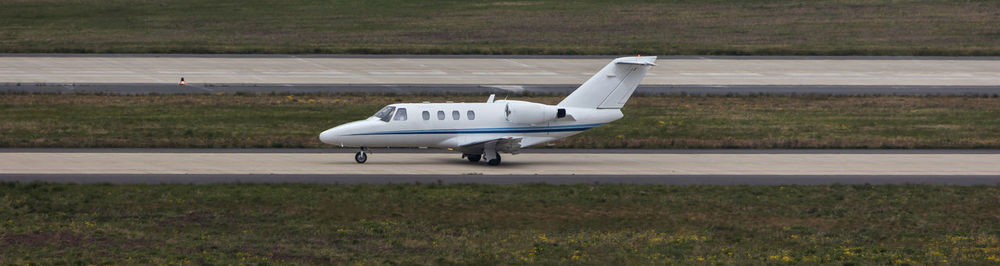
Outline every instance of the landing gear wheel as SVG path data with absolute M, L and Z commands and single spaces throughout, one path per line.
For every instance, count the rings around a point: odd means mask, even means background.
M 496 158 L 488 161 L 488 164 L 494 166 L 499 165 L 501 161 L 501 157 L 500 157 L 499 153 L 496 153 Z
M 362 164 L 366 162 L 367 160 L 367 155 L 364 151 L 360 151 L 355 154 L 355 161 Z
M 470 154 L 466 155 L 467 159 L 471 162 L 479 162 L 481 159 L 481 155 L 477 154 Z

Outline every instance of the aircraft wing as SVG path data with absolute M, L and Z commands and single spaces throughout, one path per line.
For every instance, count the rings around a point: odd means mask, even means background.
M 497 141 L 496 146 L 496 150 L 500 152 L 504 152 L 516 154 L 520 150 L 523 137 L 509 136 L 504 137 L 492 137 L 472 139 L 467 139 L 458 145 L 460 150 L 464 153 L 471 154 L 480 154 L 483 152 L 484 146 L 487 142 L 493 141 Z

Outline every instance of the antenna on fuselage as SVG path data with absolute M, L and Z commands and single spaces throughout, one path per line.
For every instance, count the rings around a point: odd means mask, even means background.
M 493 103 L 495 99 L 495 94 L 491 94 L 486 102 L 487 103 Z

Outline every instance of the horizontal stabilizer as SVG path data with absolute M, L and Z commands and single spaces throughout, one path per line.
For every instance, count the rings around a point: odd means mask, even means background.
M 656 66 L 656 64 L 652 62 L 648 61 L 619 61 L 621 62 L 616 62 L 616 64 L 638 65 Z

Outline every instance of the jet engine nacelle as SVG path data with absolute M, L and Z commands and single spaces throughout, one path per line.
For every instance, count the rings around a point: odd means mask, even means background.
M 554 106 L 529 102 L 517 101 L 507 101 L 505 109 L 506 120 L 513 123 L 532 124 L 539 124 L 565 117 L 566 113 L 565 109 Z

